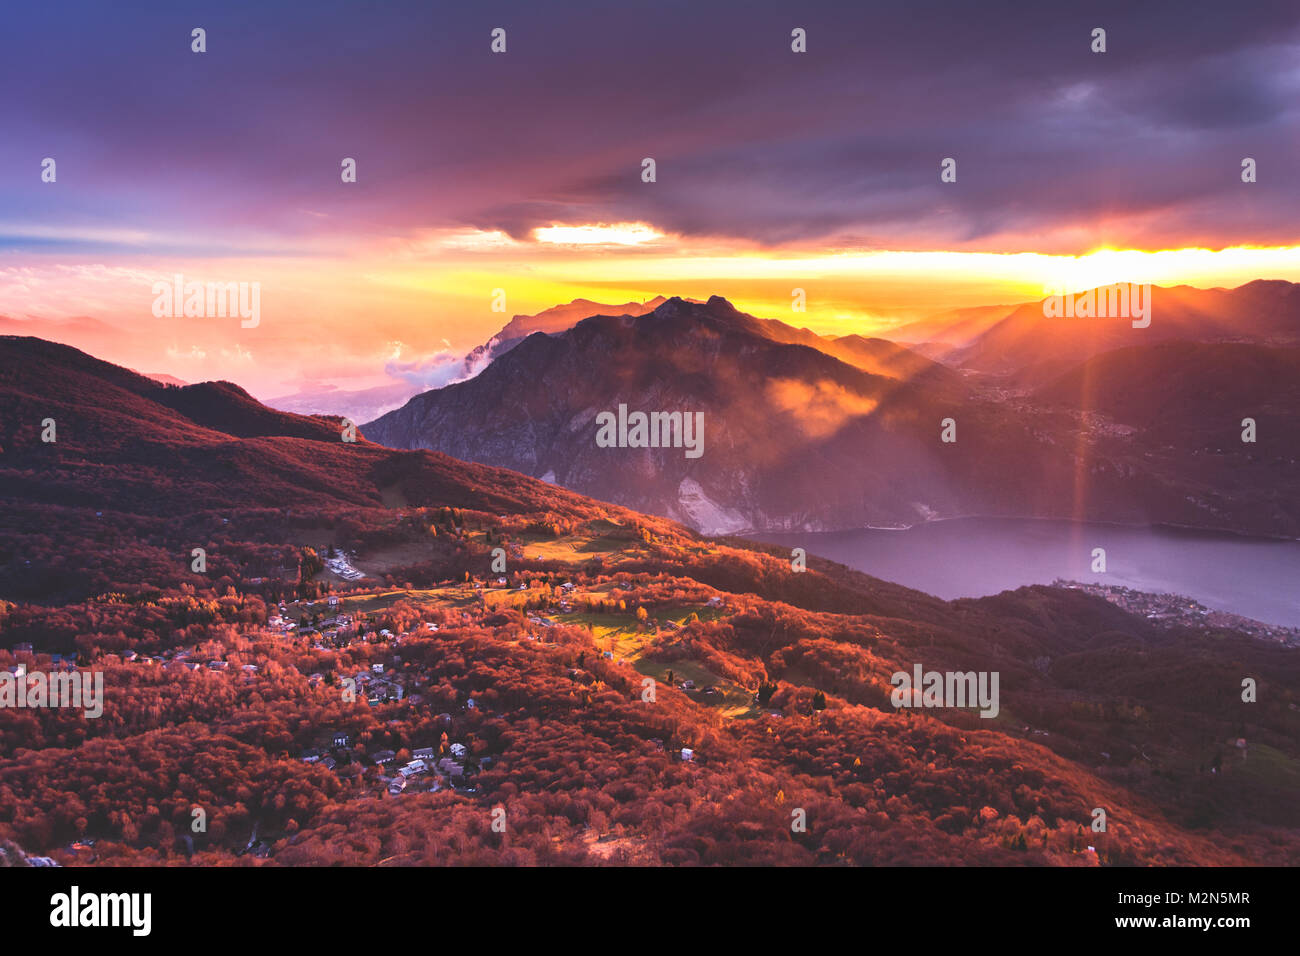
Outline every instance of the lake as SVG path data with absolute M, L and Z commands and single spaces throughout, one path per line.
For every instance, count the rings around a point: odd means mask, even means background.
M 1252 538 L 1209 532 L 1029 519 L 965 518 L 931 522 L 906 530 L 860 530 L 840 532 L 750 535 L 755 540 L 806 551 L 880 578 L 947 599 L 984 596 L 1030 584 L 1049 584 L 1057 578 L 1189 596 L 1206 606 L 1273 624 L 1300 627 L 1300 542 Z M 1100 547 L 1106 551 L 1106 574 L 1091 572 L 1092 549 Z

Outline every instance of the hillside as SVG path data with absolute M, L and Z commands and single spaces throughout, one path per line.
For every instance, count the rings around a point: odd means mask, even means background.
M 1022 305 L 965 347 L 946 354 L 943 361 L 961 368 L 1005 374 L 1031 369 L 1034 374 L 1018 378 L 1028 384 L 1043 384 L 1081 361 L 1107 351 L 1180 340 L 1208 343 L 1233 342 L 1286 346 L 1300 344 L 1300 285 L 1282 281 L 1258 280 L 1234 289 L 1198 289 L 1186 286 L 1151 288 L 1151 321 L 1147 328 L 1134 328 L 1131 319 L 1084 317 L 1044 317 L 1042 302 Z
M 1163 628 L 1080 592 L 1040 587 L 951 604 L 814 559 L 796 573 L 787 554 L 733 540 L 709 541 L 666 521 L 604 505 L 507 471 L 338 439 L 221 433 L 164 404 L 153 382 L 61 346 L 4 339 L 0 407 L 7 429 L 0 461 L 0 666 L 52 669 L 56 652 L 106 675 L 103 719 L 57 708 L 0 709 L 0 839 L 67 864 L 622 864 L 1034 865 L 1296 863 L 1300 858 L 1293 790 L 1300 763 L 1295 652 L 1228 631 Z M 1002 690 L 996 719 L 963 708 L 895 709 L 888 677 L 919 664 L 928 669 L 998 671 Z M 204 420 L 309 431 L 315 421 L 257 413 L 236 390 L 208 389 Z M 32 442 L 27 421 L 40 408 L 60 420 L 57 443 Z M 347 580 L 321 562 L 338 545 L 364 576 Z M 396 767 L 427 747 L 438 764 L 399 778 Z M 1240 703 L 1236 674 L 1258 678 L 1260 703 Z M 196 836 L 188 825 L 194 805 L 208 809 L 209 828 Z M 190 547 L 207 548 L 208 571 L 190 571 Z M 1107 833 L 1089 832 L 1094 807 L 1108 809 Z M 340 689 L 363 673 L 369 679 L 355 700 Z M 507 811 L 505 835 L 488 825 L 494 807 Z M 508 554 L 507 571 L 490 570 L 496 546 Z M 782 361 L 822 363 L 799 350 Z
M 927 350 L 950 351 L 965 346 L 1016 310 L 1018 305 L 993 305 L 972 307 L 950 310 L 912 322 L 897 326 L 888 330 L 889 340 L 918 346 L 925 346 Z

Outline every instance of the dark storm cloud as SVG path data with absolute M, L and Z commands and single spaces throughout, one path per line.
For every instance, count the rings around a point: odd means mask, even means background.
M 1134 245 L 1296 242 L 1296 138 L 1300 6 L 1295 3 L 776 3 L 398 4 L 53 4 L 11 12 L 0 51 L 8 77 L 0 158 L 0 198 L 8 222 L 125 224 L 159 233 L 194 232 L 224 243 L 278 234 L 285 242 L 322 230 L 365 238 L 425 227 L 468 225 L 523 236 L 549 223 L 646 220 L 669 232 L 775 244 L 825 240 L 891 248 L 1050 248 L 1075 230 Z M 60 159 L 59 193 L 40 192 L 36 166 L 46 154 Z M 337 167 L 343 155 L 357 158 L 361 182 L 342 192 Z M 1260 161 L 1260 181 L 1244 196 L 1238 172 L 1244 155 Z M 939 161 L 958 159 L 958 185 L 939 184 Z M 508 54 L 489 54 L 489 30 L 507 28 Z M 189 30 L 207 28 L 209 53 L 189 53 Z M 1097 25 L 1107 30 L 1108 53 L 1092 55 L 1088 36 Z M 793 26 L 808 29 L 808 54 L 789 52 Z M 640 160 L 657 159 L 658 183 L 640 183 Z

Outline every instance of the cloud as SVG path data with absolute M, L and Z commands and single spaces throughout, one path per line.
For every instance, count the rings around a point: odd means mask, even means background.
M 428 389 L 440 388 L 476 377 L 491 361 L 491 346 L 498 340 L 494 337 L 486 346 L 467 354 L 448 349 L 409 358 L 392 357 L 385 364 L 385 372 L 392 378 Z
M 93 2 L 27 6 L 12 12 L 10 71 L 44 78 L 27 96 L 6 104 L 0 165 L 21 168 L 36 154 L 59 158 L 59 186 L 11 177 L 0 187 L 1 245 L 36 252 L 82 244 L 87 248 L 319 254 L 360 243 L 410 240 L 455 229 L 445 249 L 470 252 L 532 242 L 533 230 L 559 224 L 643 222 L 669 234 L 780 246 L 821 241 L 896 248 L 1016 250 L 1058 234 L 1092 237 L 1102 216 L 1112 245 L 1287 244 L 1296 239 L 1300 179 L 1279 174 L 1294 152 L 1300 31 L 1293 0 L 1262 0 L 1246 11 L 1220 0 L 1102 0 L 1083 17 L 1068 4 L 929 2 L 924 17 L 902 0 L 849 8 L 832 0 L 810 0 L 799 8 L 809 52 L 790 53 L 788 15 L 735 0 L 699 7 L 669 0 L 653 18 L 635 6 L 577 2 L 570 16 L 526 7 L 512 12 L 510 54 L 484 56 L 481 17 L 471 9 L 440 10 L 409 0 L 350 15 L 303 17 L 297 4 L 260 12 L 259 30 L 249 34 L 236 13 L 213 11 L 210 35 L 240 38 L 221 47 L 222 70 L 205 70 L 184 44 L 164 50 L 151 11 L 107 9 Z M 1258 183 L 1268 202 L 1244 203 L 1228 160 L 1250 154 L 1279 173 Z M 68 6 L 81 29 L 102 39 L 90 50 L 65 43 Z M 937 163 L 947 155 L 959 159 L 958 183 L 940 186 Z M 358 158 L 358 183 L 340 186 L 338 156 Z M 1103 22 L 1108 32 L 1108 53 L 1090 53 L 1090 29 Z M 658 182 L 640 182 L 640 162 L 655 157 Z M 213 142 L 256 143 L 257 149 L 212 150 Z M 184 76 L 184 83 L 157 84 L 159 69 Z M 271 72 L 279 78 L 274 98 L 264 94 Z M 101 95 L 80 95 L 92 81 Z
M 787 415 L 808 438 L 818 440 L 828 437 L 843 427 L 850 419 L 871 414 L 879 404 L 876 400 L 854 394 L 837 383 L 825 380 L 810 384 L 795 379 L 778 379 L 767 384 L 766 398 L 776 411 Z

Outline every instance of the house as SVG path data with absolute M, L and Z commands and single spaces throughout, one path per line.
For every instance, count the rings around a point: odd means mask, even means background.
M 404 791 L 407 785 L 407 779 L 403 776 L 396 776 L 391 782 L 389 786 L 389 792 L 393 795 L 397 795 Z
M 694 749 L 684 748 L 681 751 L 681 760 L 685 762 L 694 761 Z
M 332 608 L 337 608 L 339 603 L 339 599 L 337 595 L 329 595 L 327 601 L 328 607 Z
M 350 740 L 349 735 L 343 732 L 337 732 L 333 734 L 332 743 L 335 748 L 345 748 L 349 746 Z
M 438 764 L 438 768 L 445 774 L 453 778 L 464 776 L 464 766 L 447 757 L 442 759 Z
M 368 699 L 372 704 L 392 700 L 401 701 L 405 695 L 405 689 L 403 685 L 386 679 L 373 679 L 370 684 L 370 695 Z
M 378 765 L 382 765 L 392 761 L 396 758 L 396 753 L 390 750 L 384 750 L 374 753 L 371 757 L 372 762 Z
M 682 680 L 680 686 L 682 690 L 695 690 L 695 683 L 692 679 Z
M 463 760 L 467 753 L 467 749 L 463 744 L 457 743 L 452 743 L 449 748 L 452 756 L 459 760 Z
M 307 763 L 317 763 L 321 758 L 320 750 L 314 749 L 305 750 L 301 758 L 302 762 Z
M 329 770 L 334 770 L 338 763 L 331 757 L 324 757 L 320 762 L 320 764 Z
M 413 757 L 420 760 L 433 761 L 436 757 L 435 748 L 429 747 L 417 749 L 413 751 Z
M 476 708 L 476 704 L 473 698 L 469 698 L 466 703 L 466 709 L 472 710 Z
M 707 602 L 707 606 L 712 607 L 717 607 L 721 606 L 722 602 L 722 598 L 719 596 L 714 596 L 716 597 L 709 598 Z
M 376 673 L 384 673 L 384 665 L 381 663 L 376 663 L 371 665 L 371 670 Z
M 399 769 L 398 773 L 405 777 L 410 777 L 410 776 L 423 773 L 427 771 L 427 765 L 423 760 L 415 759 Z

